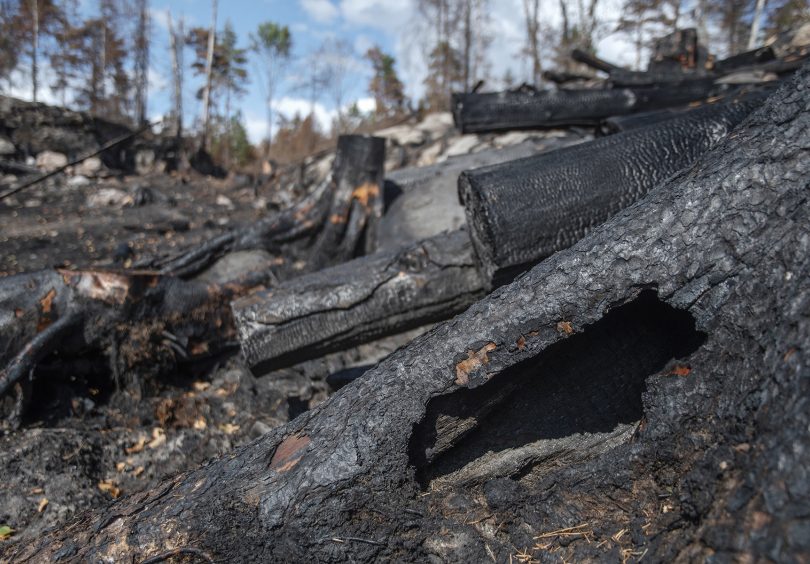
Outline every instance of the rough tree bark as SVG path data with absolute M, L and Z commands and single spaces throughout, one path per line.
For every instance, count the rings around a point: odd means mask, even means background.
M 679 105 L 707 98 L 714 88 L 711 81 L 691 81 L 678 87 L 634 89 L 574 90 L 545 91 L 525 90 L 510 92 L 475 94 L 453 94 L 453 112 L 456 125 L 463 133 L 470 133 L 569 125 L 592 125 L 609 116 Z
M 658 561 L 715 559 L 798 559 L 807 553 L 809 386 L 806 343 L 810 340 L 810 158 L 810 69 L 805 69 L 716 149 L 577 244 L 397 352 L 323 404 L 244 448 L 147 492 L 132 496 L 18 549 L 14 560 L 136 560 L 186 548 L 222 561 L 313 560 L 426 560 L 432 556 L 455 561 L 505 560 L 518 552 L 571 560 L 644 557 Z M 435 463 L 443 448 L 446 460 L 480 471 L 472 480 L 442 480 L 443 465 Z M 522 423 L 510 433 L 520 439 L 489 452 L 492 431 Z M 629 442 L 612 432 L 640 417 Z M 591 444 L 598 433 L 622 444 L 606 450 Z M 553 416 L 569 401 L 582 407 L 563 421 Z M 492 410 L 492 419 L 476 413 L 475 407 Z M 624 383 L 631 367 L 636 390 Z M 513 395 L 499 394 L 506 387 L 516 387 Z M 625 403 L 634 396 L 635 411 Z
M 451 233 L 445 233 L 401 250 L 377 253 L 305 276 L 292 279 L 271 289 L 237 301 L 232 305 L 246 361 L 255 372 L 282 367 L 379 338 L 446 319 L 464 310 L 483 294 L 483 283 L 473 258 L 472 246 L 466 229 Z
M 452 157 L 443 162 L 428 166 L 402 169 L 393 172 L 386 177 L 385 188 L 386 211 L 380 223 L 376 250 L 396 250 L 408 244 L 437 235 L 442 232 L 460 229 L 466 222 L 463 209 L 458 200 L 458 177 L 464 171 L 523 158 L 586 140 L 589 136 L 579 133 L 572 133 L 562 136 L 555 136 L 541 142 L 526 142 L 505 148 L 488 150 Z
M 646 194 L 651 189 L 677 171 L 688 166 L 717 143 L 763 101 L 764 96 L 753 94 L 740 100 L 698 108 L 675 118 L 568 148 L 509 163 L 464 172 L 459 179 L 459 196 L 465 207 L 471 238 L 487 284 L 491 286 L 504 283 L 542 259 L 573 244 L 589 231 Z

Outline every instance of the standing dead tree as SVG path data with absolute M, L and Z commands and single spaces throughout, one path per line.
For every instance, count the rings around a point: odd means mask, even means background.
M 810 418 L 804 344 L 810 340 L 810 204 L 807 199 L 810 137 L 810 68 L 806 68 L 717 148 L 578 243 L 399 351 L 315 409 L 232 454 L 46 535 L 15 553 L 15 561 L 143 559 L 184 548 L 221 560 L 413 560 L 507 560 L 511 554 L 553 549 L 568 559 L 593 559 L 619 553 L 644 555 L 656 560 L 745 552 L 755 558 L 792 559 L 807 549 L 802 517 L 810 499 L 805 485 L 810 449 L 804 448 Z M 570 542 L 583 535 L 593 542 Z

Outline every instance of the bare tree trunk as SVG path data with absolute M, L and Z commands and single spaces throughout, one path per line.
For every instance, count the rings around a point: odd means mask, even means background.
M 33 25 L 32 63 L 31 73 L 32 77 L 32 98 L 34 102 L 37 102 L 38 87 L 38 61 L 39 39 L 39 11 L 38 0 L 31 0 Z
M 464 0 L 463 8 L 464 12 L 464 90 L 468 92 L 472 89 L 471 65 L 472 45 L 473 40 L 472 29 L 472 4 L 473 0 Z
M 762 16 L 766 0 L 757 0 L 755 12 L 753 17 L 749 39 L 747 48 L 752 51 L 756 46 L 758 42 L 758 38 L 761 25 Z
M 206 83 L 203 94 L 203 122 L 202 147 L 206 149 L 208 141 L 210 120 L 210 105 L 211 99 L 212 77 L 213 59 L 216 35 L 217 0 L 212 0 L 212 17 L 208 39 L 208 48 L 206 62 Z
M 138 14 L 138 18 L 135 42 L 135 90 L 136 118 L 139 125 L 145 124 L 147 119 L 148 76 L 149 62 L 149 17 L 148 0 L 138 0 L 137 4 Z
M 539 85 L 542 75 L 542 70 L 540 58 L 538 39 L 539 27 L 539 8 L 540 0 L 524 0 L 523 3 L 527 34 L 528 48 L 532 61 L 532 79 L 534 85 Z
M 182 16 L 178 23 L 178 27 L 176 30 L 172 23 L 171 13 L 168 14 L 168 25 L 171 44 L 173 87 L 173 105 L 175 121 L 175 134 L 178 139 L 182 138 L 183 106 L 183 50 L 184 22 Z

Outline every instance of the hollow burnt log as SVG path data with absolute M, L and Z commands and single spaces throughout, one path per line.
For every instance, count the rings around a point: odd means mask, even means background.
M 471 238 L 487 284 L 491 286 L 503 283 L 538 261 L 573 244 L 594 227 L 643 196 L 652 188 L 680 169 L 688 166 L 718 142 L 765 99 L 760 93 L 722 104 L 714 104 L 686 112 L 682 116 L 556 151 L 502 165 L 497 165 L 463 173 L 459 180 L 459 196 L 465 207 Z
M 456 125 L 463 133 L 472 133 L 559 126 L 564 125 L 595 125 L 601 120 L 610 116 L 680 105 L 707 98 L 714 88 L 712 80 L 693 80 L 674 87 L 670 86 L 659 88 L 630 88 L 597 90 L 521 91 L 478 94 L 453 94 L 453 112 Z
M 397 251 L 381 252 L 288 281 L 273 288 L 236 301 L 232 305 L 246 362 L 257 372 L 287 365 L 448 318 L 464 310 L 483 294 L 483 284 L 472 255 L 472 245 L 465 229 L 450 233 L 445 233 Z
M 220 561 L 389 559 L 423 561 L 431 557 L 460 561 L 505 560 L 519 553 L 539 556 L 546 550 L 572 561 L 638 555 L 654 560 L 748 557 L 787 560 L 806 554 L 806 469 L 810 464 L 805 343 L 810 340 L 810 204 L 807 199 L 810 137 L 810 69 L 805 69 L 713 151 L 579 242 L 396 353 L 317 408 L 230 455 L 48 534 L 13 553 L 15 561 L 141 559 L 179 548 L 194 548 Z M 593 333 L 620 337 L 628 331 L 642 342 L 621 342 L 590 376 L 608 387 L 638 350 L 659 349 L 654 360 L 641 366 L 646 386 L 641 398 L 643 416 L 630 441 L 608 450 L 581 446 L 590 436 L 569 435 L 565 449 L 579 461 L 555 469 L 553 457 L 532 458 L 509 479 L 498 477 L 464 484 L 446 483 L 422 490 L 415 476 L 429 474 L 420 445 L 438 443 L 419 429 L 440 400 L 450 403 L 443 415 L 454 418 L 451 399 L 487 386 L 493 396 L 507 371 L 540 368 L 526 382 L 542 388 L 549 376 L 541 366 L 574 363 L 588 354 Z M 608 395 L 581 397 L 584 415 L 594 403 L 617 408 L 607 423 L 639 416 Z M 634 330 L 634 320 L 652 310 L 654 322 L 670 337 L 651 344 Z M 492 423 L 484 417 L 452 444 L 473 448 L 479 432 Z M 684 334 L 697 350 L 687 353 L 671 346 Z M 501 404 L 517 414 L 523 389 Z

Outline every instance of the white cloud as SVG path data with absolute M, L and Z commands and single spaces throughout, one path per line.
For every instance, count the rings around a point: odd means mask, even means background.
M 316 102 L 313 106 L 309 100 L 302 98 L 285 96 L 273 101 L 272 106 L 275 114 L 273 119 L 277 120 L 280 115 L 290 120 L 297 114 L 302 117 L 307 116 L 312 111 L 319 126 L 326 132 L 330 129 L 333 121 L 337 114 L 335 110 L 326 108 L 323 104 Z M 248 111 L 245 117 L 245 125 L 251 143 L 258 143 L 267 136 L 267 126 L 266 117 Z M 274 124 L 274 134 L 278 125 Z
M 409 21 L 413 12 L 412 2 L 408 1 L 374 0 L 341 0 L 340 8 L 344 18 L 349 24 L 362 25 L 383 30 L 390 33 L 402 32 L 403 24 Z
M 357 99 L 356 103 L 359 110 L 363 113 L 368 113 L 372 112 L 376 110 L 376 103 L 374 98 L 365 98 Z
M 339 12 L 337 7 L 329 0 L 300 0 L 302 8 L 315 20 L 321 23 L 330 23 L 337 17 Z

